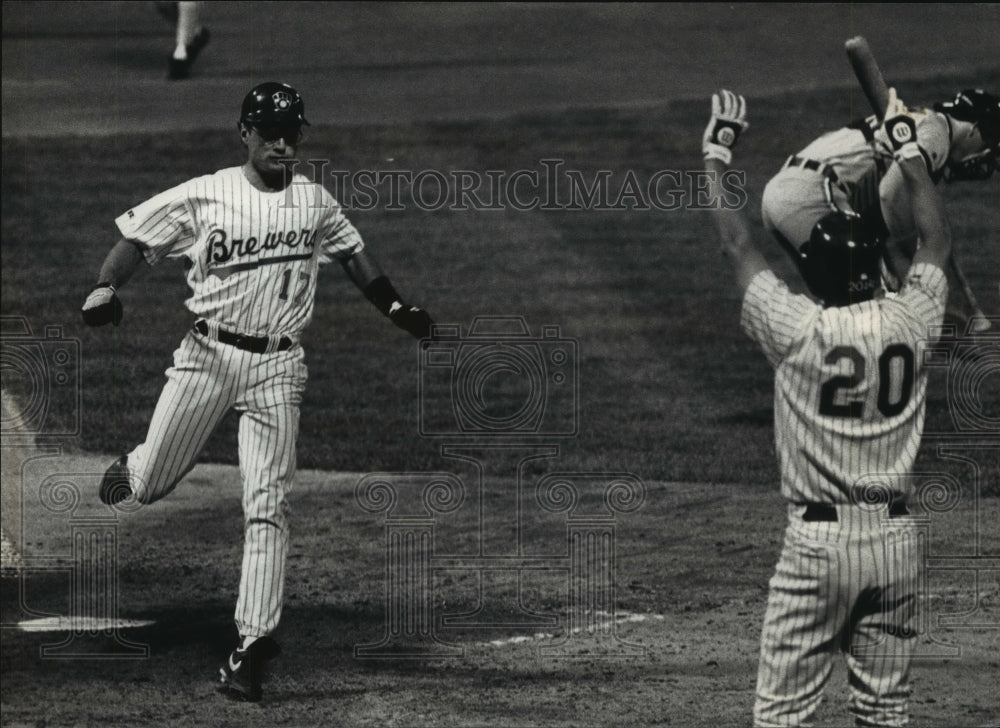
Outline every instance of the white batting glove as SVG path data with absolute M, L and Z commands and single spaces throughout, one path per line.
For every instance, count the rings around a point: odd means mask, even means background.
M 916 124 L 905 104 L 898 98 L 896 90 L 893 86 L 889 91 L 887 106 L 885 111 L 883 125 L 883 133 L 887 142 L 892 149 L 894 158 L 897 162 L 915 157 L 921 157 L 922 153 L 917 143 Z
M 704 159 L 717 159 L 727 164 L 731 163 L 733 148 L 741 134 L 749 125 L 746 119 L 746 103 L 744 97 L 727 90 L 712 95 L 712 112 L 710 120 L 703 135 L 702 146 Z

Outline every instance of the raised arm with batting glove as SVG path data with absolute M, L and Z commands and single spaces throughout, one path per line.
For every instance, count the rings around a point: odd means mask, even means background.
M 746 103 L 745 98 L 726 89 L 712 95 L 711 115 L 702 137 L 702 149 L 706 169 L 710 173 L 710 192 L 716 203 L 712 208 L 712 214 L 720 236 L 723 252 L 733 262 L 741 294 L 745 292 L 754 276 L 769 267 L 760 252 L 754 247 L 750 224 L 742 210 L 724 208 L 719 203 L 722 197 L 721 177 L 727 171 L 732 159 L 732 150 L 741 135 L 748 128 Z
M 746 103 L 744 97 L 727 90 L 723 90 L 713 95 L 711 119 L 704 132 L 702 147 L 705 159 L 716 159 L 727 165 L 731 163 L 732 150 L 742 133 L 749 125 L 746 119 Z
M 883 124 L 893 151 L 893 157 L 902 174 L 909 197 L 917 232 L 922 244 L 914 255 L 913 262 L 933 264 L 942 269 L 946 269 L 951 250 L 951 235 L 941 196 L 936 188 L 916 139 L 916 126 L 905 105 L 898 99 L 895 88 L 890 88 L 888 101 Z

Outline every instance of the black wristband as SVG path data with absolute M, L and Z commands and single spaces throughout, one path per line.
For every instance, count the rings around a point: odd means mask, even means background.
M 394 288 L 389 280 L 386 276 L 380 276 L 369 283 L 364 290 L 364 294 L 384 315 L 389 316 L 393 308 L 394 304 L 402 304 L 399 294 Z

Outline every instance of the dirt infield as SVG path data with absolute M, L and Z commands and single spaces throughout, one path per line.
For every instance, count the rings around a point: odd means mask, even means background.
M 73 525 L 97 522 L 106 512 L 90 497 L 73 513 L 53 511 L 28 492 L 25 527 L 30 547 L 19 605 L 4 579 L 3 725 L 62 725 L 309 726 L 577 726 L 634 725 L 743 726 L 750 708 L 765 587 L 780 545 L 783 506 L 774 490 L 719 484 L 645 483 L 646 501 L 639 510 L 616 517 L 617 600 L 608 616 L 591 622 L 600 640 L 568 639 L 568 614 L 553 585 L 563 578 L 555 568 L 523 592 L 528 609 L 557 617 L 557 625 L 541 628 L 442 627 L 443 615 L 464 613 L 482 597 L 461 570 L 442 568 L 434 576 L 435 633 L 455 652 L 451 657 L 363 657 L 355 649 L 387 635 L 384 518 L 360 509 L 354 491 L 363 474 L 337 475 L 304 471 L 291 498 L 295 522 L 284 623 L 279 636 L 287 651 L 276 664 L 263 705 L 235 706 L 214 697 L 209 679 L 232 640 L 231 612 L 238 571 L 239 477 L 235 467 L 202 465 L 166 500 L 141 512 L 115 515 L 120 597 L 119 618 L 153 620 L 152 626 L 115 633 L 80 630 L 66 646 L 67 632 L 29 633 L 10 628 L 10 618 L 65 613 Z M 925 656 L 914 664 L 914 717 L 916 726 L 985 726 L 997 713 L 992 684 L 996 672 L 1000 608 L 1000 585 L 988 578 L 976 585 L 971 573 L 934 571 L 930 584 L 932 630 L 921 641 Z M 978 545 L 969 522 L 997 523 L 1000 502 L 965 502 L 931 522 L 931 549 L 938 554 L 1000 553 L 995 529 L 981 533 Z M 66 456 L 37 461 L 34 482 L 45 473 L 100 473 L 106 457 Z M 842 662 L 818 717 L 818 726 L 844 726 L 846 687 Z M 460 512 L 439 520 L 439 550 L 452 535 L 475 532 L 474 522 Z M 519 604 L 501 599 L 489 605 L 480 622 L 513 618 Z M 540 523 L 526 526 L 525 544 L 545 542 Z M 108 660 L 86 660 L 86 654 L 104 653 Z M 79 654 L 76 659 L 58 659 L 59 652 Z M 173 537 L 181 524 L 190 536 Z M 537 511 L 526 497 L 525 512 Z

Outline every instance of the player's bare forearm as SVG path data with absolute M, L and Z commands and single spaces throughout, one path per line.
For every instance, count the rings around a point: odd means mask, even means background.
M 930 263 L 945 270 L 951 252 L 952 243 L 950 227 L 947 221 L 943 201 L 928 173 L 923 159 L 919 157 L 900 160 L 897 165 L 901 171 L 909 197 L 917 234 L 921 244 L 914 256 L 914 263 L 921 262 Z
M 144 257 L 140 248 L 134 243 L 125 238 L 121 238 L 107 255 L 101 267 L 98 277 L 98 283 L 112 285 L 116 290 L 126 283 L 144 261 Z
M 879 198 L 882 215 L 891 239 L 896 242 L 901 252 L 911 258 L 916 249 L 916 234 L 910 197 L 907 192 L 902 171 L 897 164 L 892 164 L 879 185 Z
M 895 164 L 901 174 L 920 245 L 914 256 L 914 263 L 929 263 L 945 269 L 951 253 L 951 235 L 944 209 L 943 201 L 930 176 L 923 152 L 918 144 L 916 123 L 905 105 L 898 97 L 895 88 L 890 88 L 883 126 L 885 137 L 892 147 Z
M 750 223 L 741 209 L 729 209 L 717 204 L 712 209 L 712 215 L 719 234 L 723 253 L 730 259 L 734 269 L 741 294 L 745 292 L 754 276 L 761 271 L 769 268 L 765 260 L 754 244 Z M 722 200 L 721 179 L 723 174 L 729 167 L 719 159 L 707 159 L 705 168 L 710 174 L 710 187 L 713 200 Z

